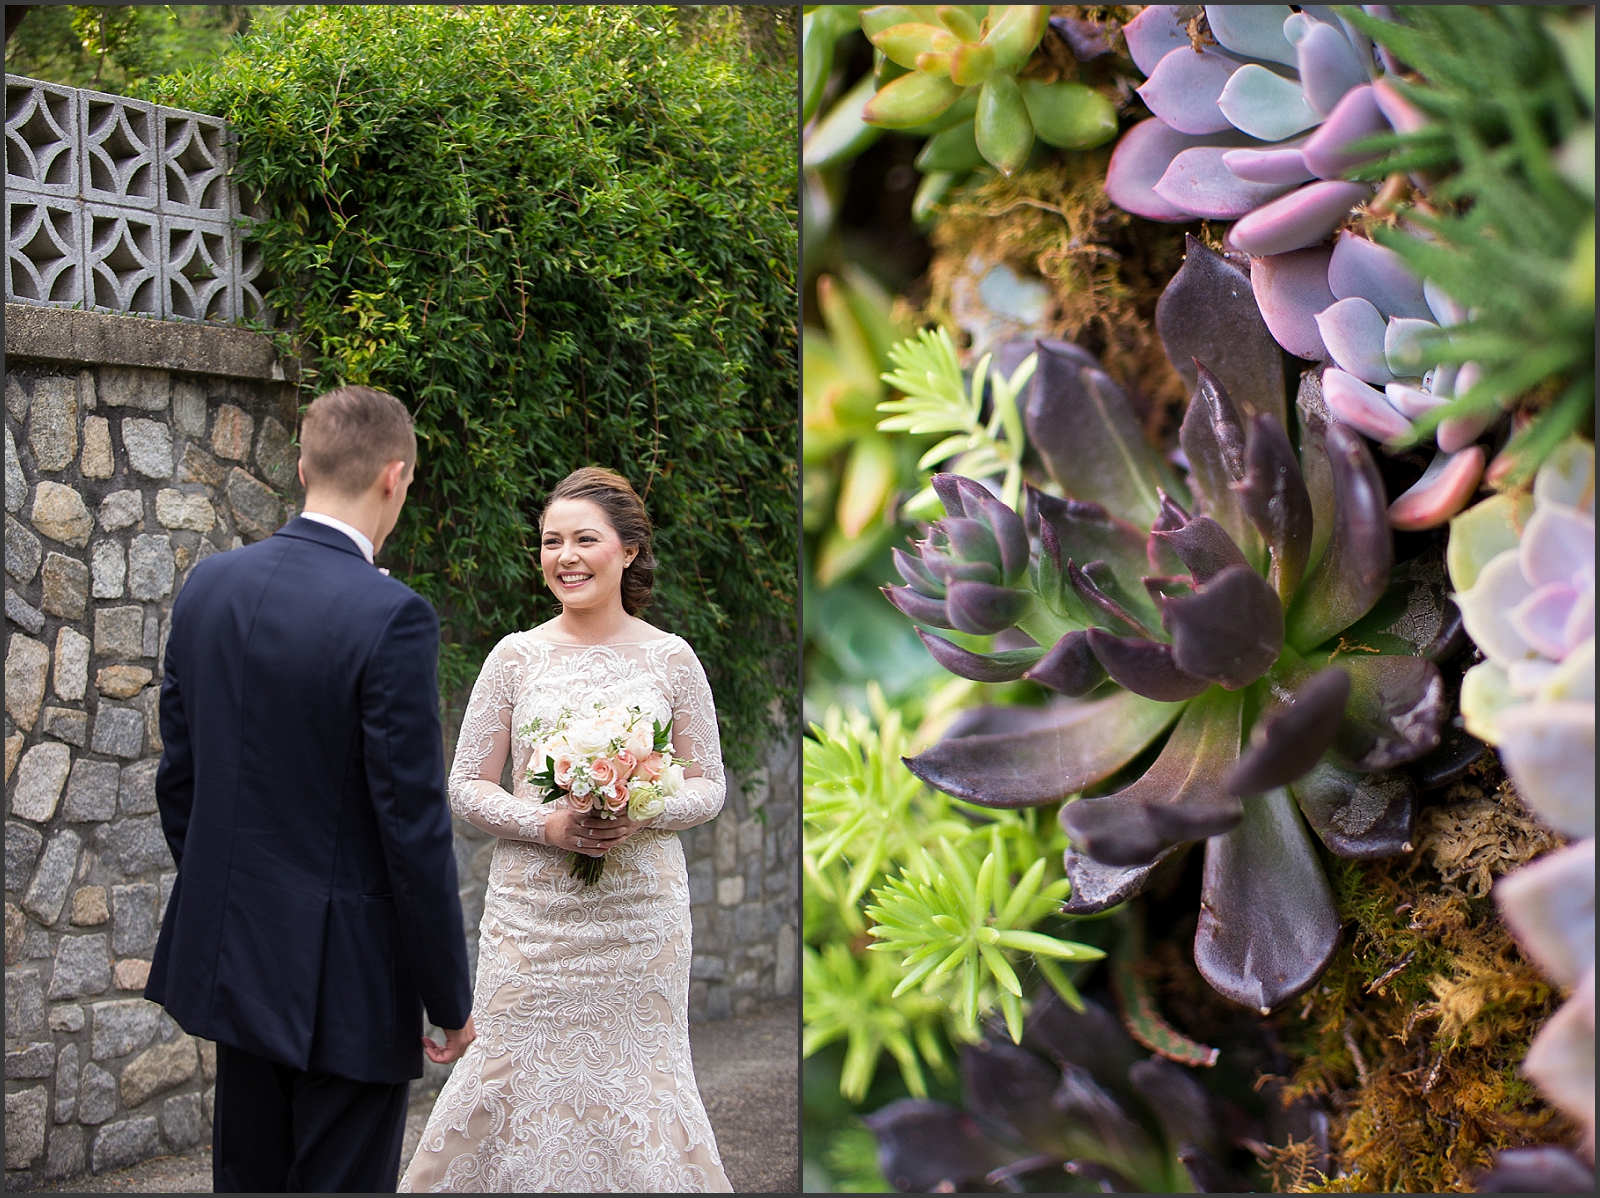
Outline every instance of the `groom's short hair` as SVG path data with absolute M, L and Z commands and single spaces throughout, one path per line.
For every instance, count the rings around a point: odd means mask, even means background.
M 400 459 L 413 466 L 418 452 L 413 420 L 405 405 L 392 395 L 368 386 L 347 385 L 318 396 L 308 407 L 301 426 L 301 461 L 307 487 L 326 488 L 350 498 L 365 494 L 388 463 Z

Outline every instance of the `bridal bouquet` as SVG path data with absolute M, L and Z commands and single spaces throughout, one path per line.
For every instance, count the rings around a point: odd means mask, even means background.
M 648 821 L 663 812 L 668 797 L 678 794 L 684 782 L 684 760 L 673 756 L 668 725 L 655 720 L 638 707 L 621 708 L 598 701 L 584 714 L 565 710 L 552 722 L 537 718 L 519 730 L 518 735 L 539 745 L 526 773 L 529 784 L 543 789 L 542 803 L 564 799 L 570 809 L 613 819 L 624 812 L 634 821 Z M 568 857 L 571 876 L 580 878 L 590 886 L 603 875 L 605 859 L 572 852 Z

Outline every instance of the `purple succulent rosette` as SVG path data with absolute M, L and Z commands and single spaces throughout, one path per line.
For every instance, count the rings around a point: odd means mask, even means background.
M 1336 418 L 1375 440 L 1395 444 L 1411 442 L 1420 434 L 1416 420 L 1468 393 L 1480 376 L 1476 364 L 1440 364 L 1441 332 L 1461 322 L 1467 314 L 1431 282 L 1417 279 L 1396 252 L 1344 230 L 1332 247 L 1320 246 L 1251 260 L 1251 283 L 1263 317 L 1277 343 L 1297 357 L 1329 363 L 1322 377 L 1324 400 Z M 1421 479 L 1390 506 L 1393 527 L 1410 531 L 1438 526 L 1459 512 L 1475 492 L 1485 469 L 1485 453 L 1475 441 L 1491 423 L 1487 416 L 1445 418 L 1434 429 L 1438 451 Z
M 1154 116 L 1124 133 L 1109 164 L 1104 190 L 1112 201 L 1130 213 L 1158 221 L 1185 222 L 1200 218 L 1237 221 L 1228 235 L 1231 246 L 1254 256 L 1284 253 L 1322 242 L 1372 190 L 1369 184 L 1343 181 L 1346 172 L 1369 159 L 1350 150 L 1355 143 L 1407 121 L 1410 112 L 1380 77 L 1370 40 L 1325 6 L 1233 5 L 1203 6 L 1213 44 L 1190 39 L 1192 6 L 1148 5 L 1124 30 L 1131 57 L 1148 79 L 1138 92 Z
M 1043 341 L 1023 415 L 1030 443 L 1061 495 L 1030 488 L 1023 515 L 1003 506 L 981 483 L 947 474 L 934 480 L 947 512 L 914 551 L 895 555 L 905 585 L 885 594 L 916 622 L 983 635 L 1017 627 L 1034 646 L 982 654 L 924 632 L 930 652 L 952 673 L 987 682 L 1028 677 L 1063 696 L 1046 709 L 994 707 L 971 713 L 942 741 L 906 764 L 927 783 L 969 802 L 998 807 L 1035 806 L 1075 797 L 1062 807 L 1073 914 L 1104 910 L 1141 892 L 1159 867 L 1195 841 L 1206 840 L 1202 914 L 1194 950 L 1199 970 L 1221 994 L 1259 1011 L 1272 1009 L 1316 981 L 1337 946 L 1339 919 L 1306 823 L 1334 854 L 1364 859 L 1408 850 L 1417 788 L 1398 768 L 1437 747 L 1446 703 L 1436 662 L 1461 643 L 1438 586 L 1411 568 L 1396 572 L 1383 486 L 1364 440 L 1328 413 L 1312 373 L 1297 398 L 1299 446 L 1286 433 L 1282 353 L 1260 317 L 1243 272 L 1191 239 L 1189 257 L 1158 305 L 1157 323 L 1170 357 L 1187 354 L 1195 390 L 1179 436 L 1189 475 L 1179 480 L 1145 440 L 1128 397 L 1081 347 Z M 1408 600 L 1412 587 L 1429 586 L 1438 626 L 1403 624 L 1380 613 L 1423 610 Z M 1128 764 L 1165 736 L 1164 746 L 1143 774 L 1128 778 Z M 1341 652 L 1341 635 L 1388 646 L 1379 654 Z M 1120 782 L 1112 793 L 1073 797 Z

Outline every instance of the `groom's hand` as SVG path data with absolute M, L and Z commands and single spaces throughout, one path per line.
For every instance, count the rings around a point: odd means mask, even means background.
M 456 1030 L 445 1030 L 445 1044 L 441 1047 L 426 1036 L 422 1037 L 424 1052 L 431 1061 L 438 1064 L 448 1064 L 458 1059 L 475 1039 L 476 1033 L 471 1016 L 464 1027 Z

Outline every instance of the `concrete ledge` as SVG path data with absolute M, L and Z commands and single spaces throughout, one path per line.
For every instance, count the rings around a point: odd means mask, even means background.
M 5 306 L 4 347 L 8 358 L 131 366 L 233 378 L 292 382 L 298 377 L 298 364 L 291 360 L 280 362 L 270 337 L 240 328 L 143 318 L 7 302 Z

